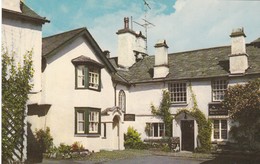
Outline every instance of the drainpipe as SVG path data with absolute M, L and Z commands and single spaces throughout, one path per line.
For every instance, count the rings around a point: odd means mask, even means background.
M 117 96 L 116 95 L 116 91 L 117 83 L 116 83 L 113 85 L 114 89 L 114 106 L 116 106 L 117 101 L 116 100 Z

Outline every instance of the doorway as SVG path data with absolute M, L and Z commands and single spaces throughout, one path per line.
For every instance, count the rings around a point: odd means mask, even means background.
M 194 120 L 182 120 L 181 123 L 181 143 L 182 141 L 181 146 L 182 146 L 181 150 L 189 151 L 193 151 L 194 149 Z
M 112 131 L 113 129 L 113 146 L 115 150 L 119 150 L 120 148 L 120 140 L 119 135 L 120 137 L 119 132 L 119 123 L 120 119 L 119 116 L 115 116 L 113 119 L 113 124 L 112 129 L 113 127 Z

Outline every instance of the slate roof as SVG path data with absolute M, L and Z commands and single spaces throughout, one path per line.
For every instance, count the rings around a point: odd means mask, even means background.
M 231 46 L 225 46 L 221 47 L 218 47 L 191 51 L 175 53 L 168 54 L 169 68 L 169 73 L 167 77 L 162 80 L 184 80 L 200 78 L 229 77 L 229 61 L 228 56 L 231 52 Z M 152 82 L 157 81 L 163 79 L 153 79 L 154 56 L 149 56 L 136 63 L 131 67 L 130 66 L 129 71 L 122 70 L 118 70 L 118 74 L 128 81 L 128 83 L 135 83 Z M 249 56 L 248 60 L 249 68 L 246 72 L 246 74 L 260 74 L 260 46 L 254 40 L 254 44 L 247 44 L 246 49 Z M 117 58 L 111 58 L 110 61 L 116 69 L 117 67 Z
M 74 64 L 79 63 L 91 63 L 98 66 L 102 68 L 104 67 L 104 65 L 88 57 L 82 55 L 74 59 L 72 59 L 72 63 L 76 63 Z
M 46 37 L 42 39 L 42 56 L 46 56 L 48 55 L 55 50 L 77 35 L 87 29 L 85 28 L 81 28 L 77 29 L 61 33 L 47 37 Z
M 85 26 L 84 28 L 73 29 L 75 30 L 68 31 L 54 35 L 46 37 L 42 39 L 42 56 L 46 58 L 53 55 L 57 54 L 58 50 L 59 51 L 72 42 L 77 38 L 81 36 L 83 36 L 89 44 L 90 46 L 93 50 L 96 56 L 97 55 L 103 63 L 101 64 L 105 64 L 111 73 L 116 71 L 115 69 L 106 57 L 104 53 L 94 39 Z M 80 58 L 76 60 L 86 60 L 86 58 L 84 57 L 80 57 Z M 101 66 L 100 64 L 93 60 L 92 63 L 95 62 Z M 84 54 L 78 54 L 81 55 L 86 55 Z M 92 60 L 91 58 L 89 61 Z
M 44 17 L 42 17 L 35 12 L 31 9 L 25 4 L 22 1 L 20 5 L 21 12 L 18 12 L 2 8 L 3 14 L 7 13 L 10 14 L 21 17 L 28 19 L 30 19 L 34 21 L 37 21 L 43 24 L 46 22 L 51 22 Z

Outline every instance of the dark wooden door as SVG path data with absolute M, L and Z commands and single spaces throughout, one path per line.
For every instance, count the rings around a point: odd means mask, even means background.
M 181 137 L 182 141 L 181 145 L 182 143 L 182 150 L 191 151 L 195 150 L 194 149 L 194 120 L 182 120 L 181 123 L 181 128 L 182 135 Z

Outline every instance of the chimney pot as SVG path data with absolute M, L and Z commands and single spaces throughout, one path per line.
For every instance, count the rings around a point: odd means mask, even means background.
M 103 52 L 106 57 L 106 58 L 110 58 L 110 51 L 107 50 L 103 51 Z
M 130 18 L 126 17 L 124 19 L 124 27 L 125 29 L 129 29 L 129 19 Z

